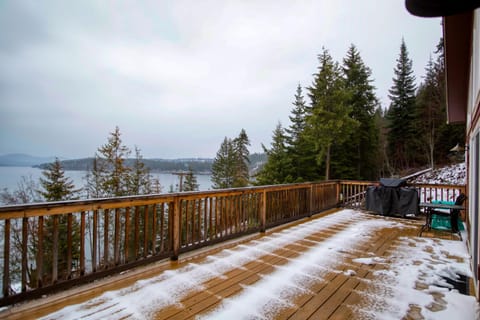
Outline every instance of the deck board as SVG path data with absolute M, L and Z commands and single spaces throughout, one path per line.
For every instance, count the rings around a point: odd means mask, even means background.
M 332 262 L 326 267 L 321 265 L 315 266 L 318 270 L 309 275 L 310 279 L 308 288 L 293 296 L 272 318 L 277 319 L 344 319 L 355 318 L 355 309 L 364 307 L 369 302 L 363 298 L 371 287 L 372 281 L 375 281 L 375 271 L 389 268 L 388 259 L 384 263 L 366 264 L 356 262 L 355 259 L 374 256 L 385 257 L 394 252 L 400 237 L 415 237 L 421 225 L 421 221 L 409 220 L 397 220 L 399 225 L 398 229 L 393 227 L 380 229 L 373 234 L 367 236 L 368 242 L 360 236 L 356 246 L 340 251 L 341 260 Z M 290 243 L 270 251 L 267 250 L 255 259 L 204 282 L 188 291 L 179 301 L 156 310 L 151 317 L 155 319 L 193 319 L 206 316 L 215 311 L 231 299 L 236 299 L 252 286 L 256 286 L 270 276 L 304 257 L 312 247 L 327 243 L 335 250 L 334 245 L 329 242 L 338 234 L 348 229 L 352 223 L 372 219 L 385 219 L 381 217 L 360 214 L 351 221 L 341 221 L 332 223 L 324 228 L 313 230 L 302 238 L 293 238 Z M 112 318 L 127 319 L 135 317 L 125 311 L 122 305 L 109 304 L 107 300 L 96 305 L 90 305 L 92 312 L 87 318 L 96 314 L 109 313 Z M 171 270 L 178 270 L 190 264 L 198 265 L 207 262 L 210 255 L 218 254 L 219 248 L 209 251 L 205 251 L 197 257 L 193 257 L 171 264 Z M 242 246 L 257 247 L 275 238 L 282 229 L 277 229 L 273 232 L 267 232 L 265 237 L 255 237 L 247 241 L 241 241 L 239 246 L 232 245 L 230 250 L 243 250 Z M 35 310 L 35 317 L 44 316 L 60 308 L 52 306 L 40 312 Z M 27 312 L 17 314 L 18 318 L 29 318 Z M 160 273 L 167 268 L 163 266 L 159 269 Z M 293 227 L 302 225 L 296 222 Z M 411 312 L 419 312 L 413 308 Z M 405 314 L 405 319 L 411 316 Z

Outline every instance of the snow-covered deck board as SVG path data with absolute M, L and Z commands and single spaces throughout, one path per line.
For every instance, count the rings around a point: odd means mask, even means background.
M 121 277 L 117 277 L 116 289 L 93 294 L 84 302 L 76 302 L 61 309 L 53 305 L 42 314 L 36 309 L 35 316 L 43 316 L 47 319 L 187 319 L 191 318 L 210 319 L 381 319 L 418 318 L 419 312 L 424 318 L 439 319 L 451 317 L 466 319 L 474 318 L 477 306 L 475 299 L 438 286 L 446 284 L 440 276 L 457 272 L 470 275 L 468 256 L 463 242 L 416 237 L 422 221 L 394 219 L 375 216 L 351 210 L 344 210 L 328 215 L 317 217 L 243 241 L 227 248 L 213 250 L 178 262 L 160 265 L 156 275 L 133 282 L 122 288 Z

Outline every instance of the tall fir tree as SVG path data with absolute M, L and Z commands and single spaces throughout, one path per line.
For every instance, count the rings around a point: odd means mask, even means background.
M 98 148 L 98 152 L 95 156 L 95 162 L 91 172 L 87 176 L 87 185 L 89 189 L 89 194 L 104 197 L 115 197 L 129 195 L 130 169 L 125 162 L 131 152 L 129 148 L 122 144 L 121 135 L 118 125 L 113 133 L 111 132 L 106 144 Z
M 415 92 L 416 88 L 412 65 L 412 61 L 409 57 L 407 48 L 404 39 L 402 39 L 399 56 L 394 72 L 393 84 L 389 92 L 389 96 L 391 103 L 387 113 L 388 127 L 388 154 L 393 167 L 397 170 L 401 170 L 415 165 L 415 157 L 416 141 L 414 121 L 415 115 Z
M 311 107 L 306 104 L 300 84 L 298 84 L 294 98 L 293 106 L 294 106 L 289 117 L 291 124 L 285 131 L 288 157 L 290 160 L 290 165 L 291 171 L 289 175 L 293 181 L 297 182 L 317 180 L 318 176 L 316 166 L 315 156 L 312 152 L 314 145 L 311 140 L 306 137 L 307 117 L 311 112 Z
M 132 168 L 130 172 L 127 189 L 129 194 L 134 195 L 147 194 L 152 193 L 153 188 L 152 184 L 153 180 L 150 174 L 150 171 L 143 161 L 143 156 L 142 156 L 139 148 L 135 145 L 135 157 Z
M 256 176 L 256 185 L 268 185 L 292 182 L 293 178 L 289 175 L 292 170 L 289 167 L 291 162 L 288 154 L 286 145 L 287 139 L 282 125 L 279 122 L 273 132 L 271 146 L 268 150 L 263 144 L 262 147 L 267 156 L 267 160 L 266 162 L 260 171 Z
M 246 132 L 243 128 L 239 134 L 238 137 L 233 140 L 233 151 L 235 155 L 236 162 L 235 167 L 235 176 L 233 184 L 233 187 L 246 187 L 249 183 L 249 162 L 250 164 L 248 146 L 250 145 L 250 141 Z
M 234 185 L 236 174 L 236 167 L 237 159 L 236 155 L 234 151 L 234 146 L 232 140 L 226 137 L 225 137 L 218 150 L 216 156 L 213 161 L 212 166 L 212 172 L 211 179 L 212 183 L 212 188 L 217 189 L 232 188 Z
M 451 156 L 450 149 L 457 144 L 461 146 L 465 144 L 465 124 L 461 123 L 449 124 L 444 121 L 442 121 L 438 129 L 438 138 L 434 153 L 435 163 L 445 163 L 449 161 L 449 156 Z M 439 90 L 438 95 L 440 97 L 442 114 L 444 120 L 446 117 L 446 92 L 444 89 L 446 85 L 445 83 L 444 46 L 443 38 L 441 38 L 437 46 L 435 54 L 437 55 L 434 65 L 438 86 L 437 90 Z
M 74 200 L 79 198 L 78 194 L 80 190 L 75 189 L 75 186 L 70 178 L 66 177 L 60 161 L 58 158 L 55 158 L 54 162 L 48 165 L 46 170 L 42 171 L 43 177 L 40 177 L 40 184 L 43 190 L 38 191 L 47 202 L 53 201 Z
M 199 185 L 197 181 L 197 178 L 193 171 L 191 167 L 189 167 L 188 172 L 185 177 L 185 181 L 183 183 L 183 191 L 198 191 Z
M 430 58 L 425 70 L 426 74 L 424 80 L 420 85 L 417 93 L 416 102 L 415 126 L 417 135 L 418 149 L 424 156 L 420 161 L 425 161 L 433 169 L 435 165 L 435 152 L 439 136 L 438 132 L 444 121 L 446 113 L 441 111 L 444 104 L 442 92 L 443 90 L 438 82 L 439 78 L 432 58 Z
M 345 82 L 344 89 L 349 93 L 347 103 L 352 108 L 349 116 L 358 122 L 358 127 L 355 131 L 350 133 L 349 137 L 341 144 L 337 144 L 333 152 L 335 161 L 332 164 L 332 174 L 334 178 L 344 179 L 369 180 L 373 180 L 377 178 L 377 173 L 375 169 L 376 161 L 378 154 L 378 129 L 375 123 L 375 111 L 378 106 L 378 102 L 374 92 L 375 88 L 372 84 L 371 71 L 364 63 L 356 47 L 352 43 L 343 61 L 342 71 Z
M 333 145 L 337 145 L 343 143 L 350 135 L 353 130 L 358 126 L 358 122 L 350 117 L 351 107 L 349 104 L 349 97 L 348 93 L 345 89 L 345 82 L 342 77 L 340 68 L 337 62 L 334 62 L 328 51 L 324 48 L 322 53 L 318 56 L 319 62 L 318 72 L 314 76 L 314 80 L 312 86 L 308 88 L 312 111 L 307 120 L 307 129 L 308 135 L 315 147 L 315 154 L 318 166 L 324 165 L 325 169 L 324 179 L 330 179 L 331 150 Z
M 42 244 L 43 250 L 43 263 L 42 267 L 35 270 L 38 273 L 38 270 L 42 270 L 41 274 L 35 274 L 35 277 L 43 278 L 43 273 L 49 274 L 52 270 L 55 257 L 57 262 L 57 270 L 60 279 L 65 279 L 69 276 L 74 263 L 80 258 L 80 241 L 79 222 L 74 215 L 69 219 L 67 215 L 54 215 L 45 218 L 45 226 L 44 239 Z M 57 157 L 54 162 L 47 167 L 47 169 L 42 172 L 43 178 L 40 178 L 40 185 L 44 188 L 40 192 L 46 201 L 56 201 L 73 200 L 78 199 L 78 192 L 70 178 L 66 177 L 60 161 Z M 54 252 L 55 248 L 55 236 L 57 239 L 57 252 Z M 69 237 L 71 237 L 71 243 L 69 246 Z M 71 260 L 68 259 L 70 250 Z

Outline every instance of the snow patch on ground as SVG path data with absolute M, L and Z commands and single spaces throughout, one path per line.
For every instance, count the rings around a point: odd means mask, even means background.
M 462 163 L 454 164 L 449 166 L 433 170 L 415 178 L 408 182 L 414 183 L 427 184 L 440 184 L 463 185 L 466 183 L 466 167 L 464 162 Z
M 48 315 L 45 319 L 66 319 L 83 318 L 94 319 L 131 317 L 137 319 L 154 319 L 156 310 L 169 305 L 181 306 L 181 300 L 189 294 L 204 290 L 203 283 L 236 268 L 241 268 L 249 262 L 257 260 L 267 253 L 272 254 L 277 250 L 284 248 L 293 242 L 304 239 L 322 229 L 340 224 L 348 224 L 346 228 L 323 241 L 307 240 L 311 243 L 308 250 L 281 266 L 276 266 L 272 273 L 260 275 L 261 279 L 250 286 L 244 286 L 240 293 L 222 301 L 218 308 L 202 318 L 209 319 L 273 319 L 278 311 L 290 307 L 294 297 L 309 292 L 310 284 L 322 281 L 327 273 L 336 271 L 338 266 L 361 245 L 369 241 L 377 228 L 408 226 L 397 221 L 382 218 L 366 217 L 363 213 L 351 210 L 343 210 L 337 213 L 313 220 L 272 234 L 211 256 L 202 263 L 191 263 L 176 270 L 166 271 L 156 277 L 139 281 L 129 288 L 107 292 L 99 297 L 84 303 L 67 307 L 53 314 Z M 357 263 L 382 265 L 385 269 L 375 271 L 373 280 L 361 279 L 369 282 L 369 291 L 360 294 L 369 302 L 363 307 L 354 307 L 356 316 L 363 319 L 403 319 L 412 305 L 422 307 L 422 317 L 426 319 L 474 319 L 477 313 L 478 305 L 474 297 L 466 296 L 449 289 L 442 275 L 453 276 L 458 273 L 471 276 L 468 254 L 464 242 L 422 238 L 402 238 L 397 240 L 397 246 L 388 257 L 377 257 L 371 253 L 361 253 L 364 258 L 356 259 Z M 356 272 L 350 269 L 343 273 L 349 276 L 356 277 Z
M 421 314 L 424 319 L 476 319 L 478 315 L 478 303 L 474 297 L 461 294 L 445 281 L 444 277 L 455 279 L 458 273 L 471 278 L 470 262 L 465 243 L 457 241 L 421 238 L 399 239 L 397 248 L 389 258 L 389 268 L 385 270 L 379 270 L 374 273 L 376 280 L 371 282 L 370 289 L 367 295 L 369 303 L 367 307 L 355 309 L 361 319 L 399 319 L 404 318 L 410 308 L 415 307 L 421 308 Z

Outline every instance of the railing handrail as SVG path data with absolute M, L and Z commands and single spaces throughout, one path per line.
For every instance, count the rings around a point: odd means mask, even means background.
M 0 220 L 14 218 L 31 217 L 41 215 L 39 211 L 42 211 L 42 214 L 53 215 L 93 210 L 104 209 L 106 208 L 111 209 L 124 207 L 126 204 L 131 206 L 144 205 L 160 202 L 170 202 L 177 198 L 188 200 L 201 198 L 205 196 L 220 195 L 218 196 L 233 195 L 237 195 L 262 191 L 269 192 L 309 187 L 312 185 L 338 184 L 339 180 L 329 180 L 327 181 L 298 183 L 290 184 L 244 187 L 240 188 L 219 189 L 211 190 L 153 194 L 116 197 L 94 198 L 83 200 L 69 200 L 63 201 L 41 202 L 22 204 L 6 205 L 0 206 Z

